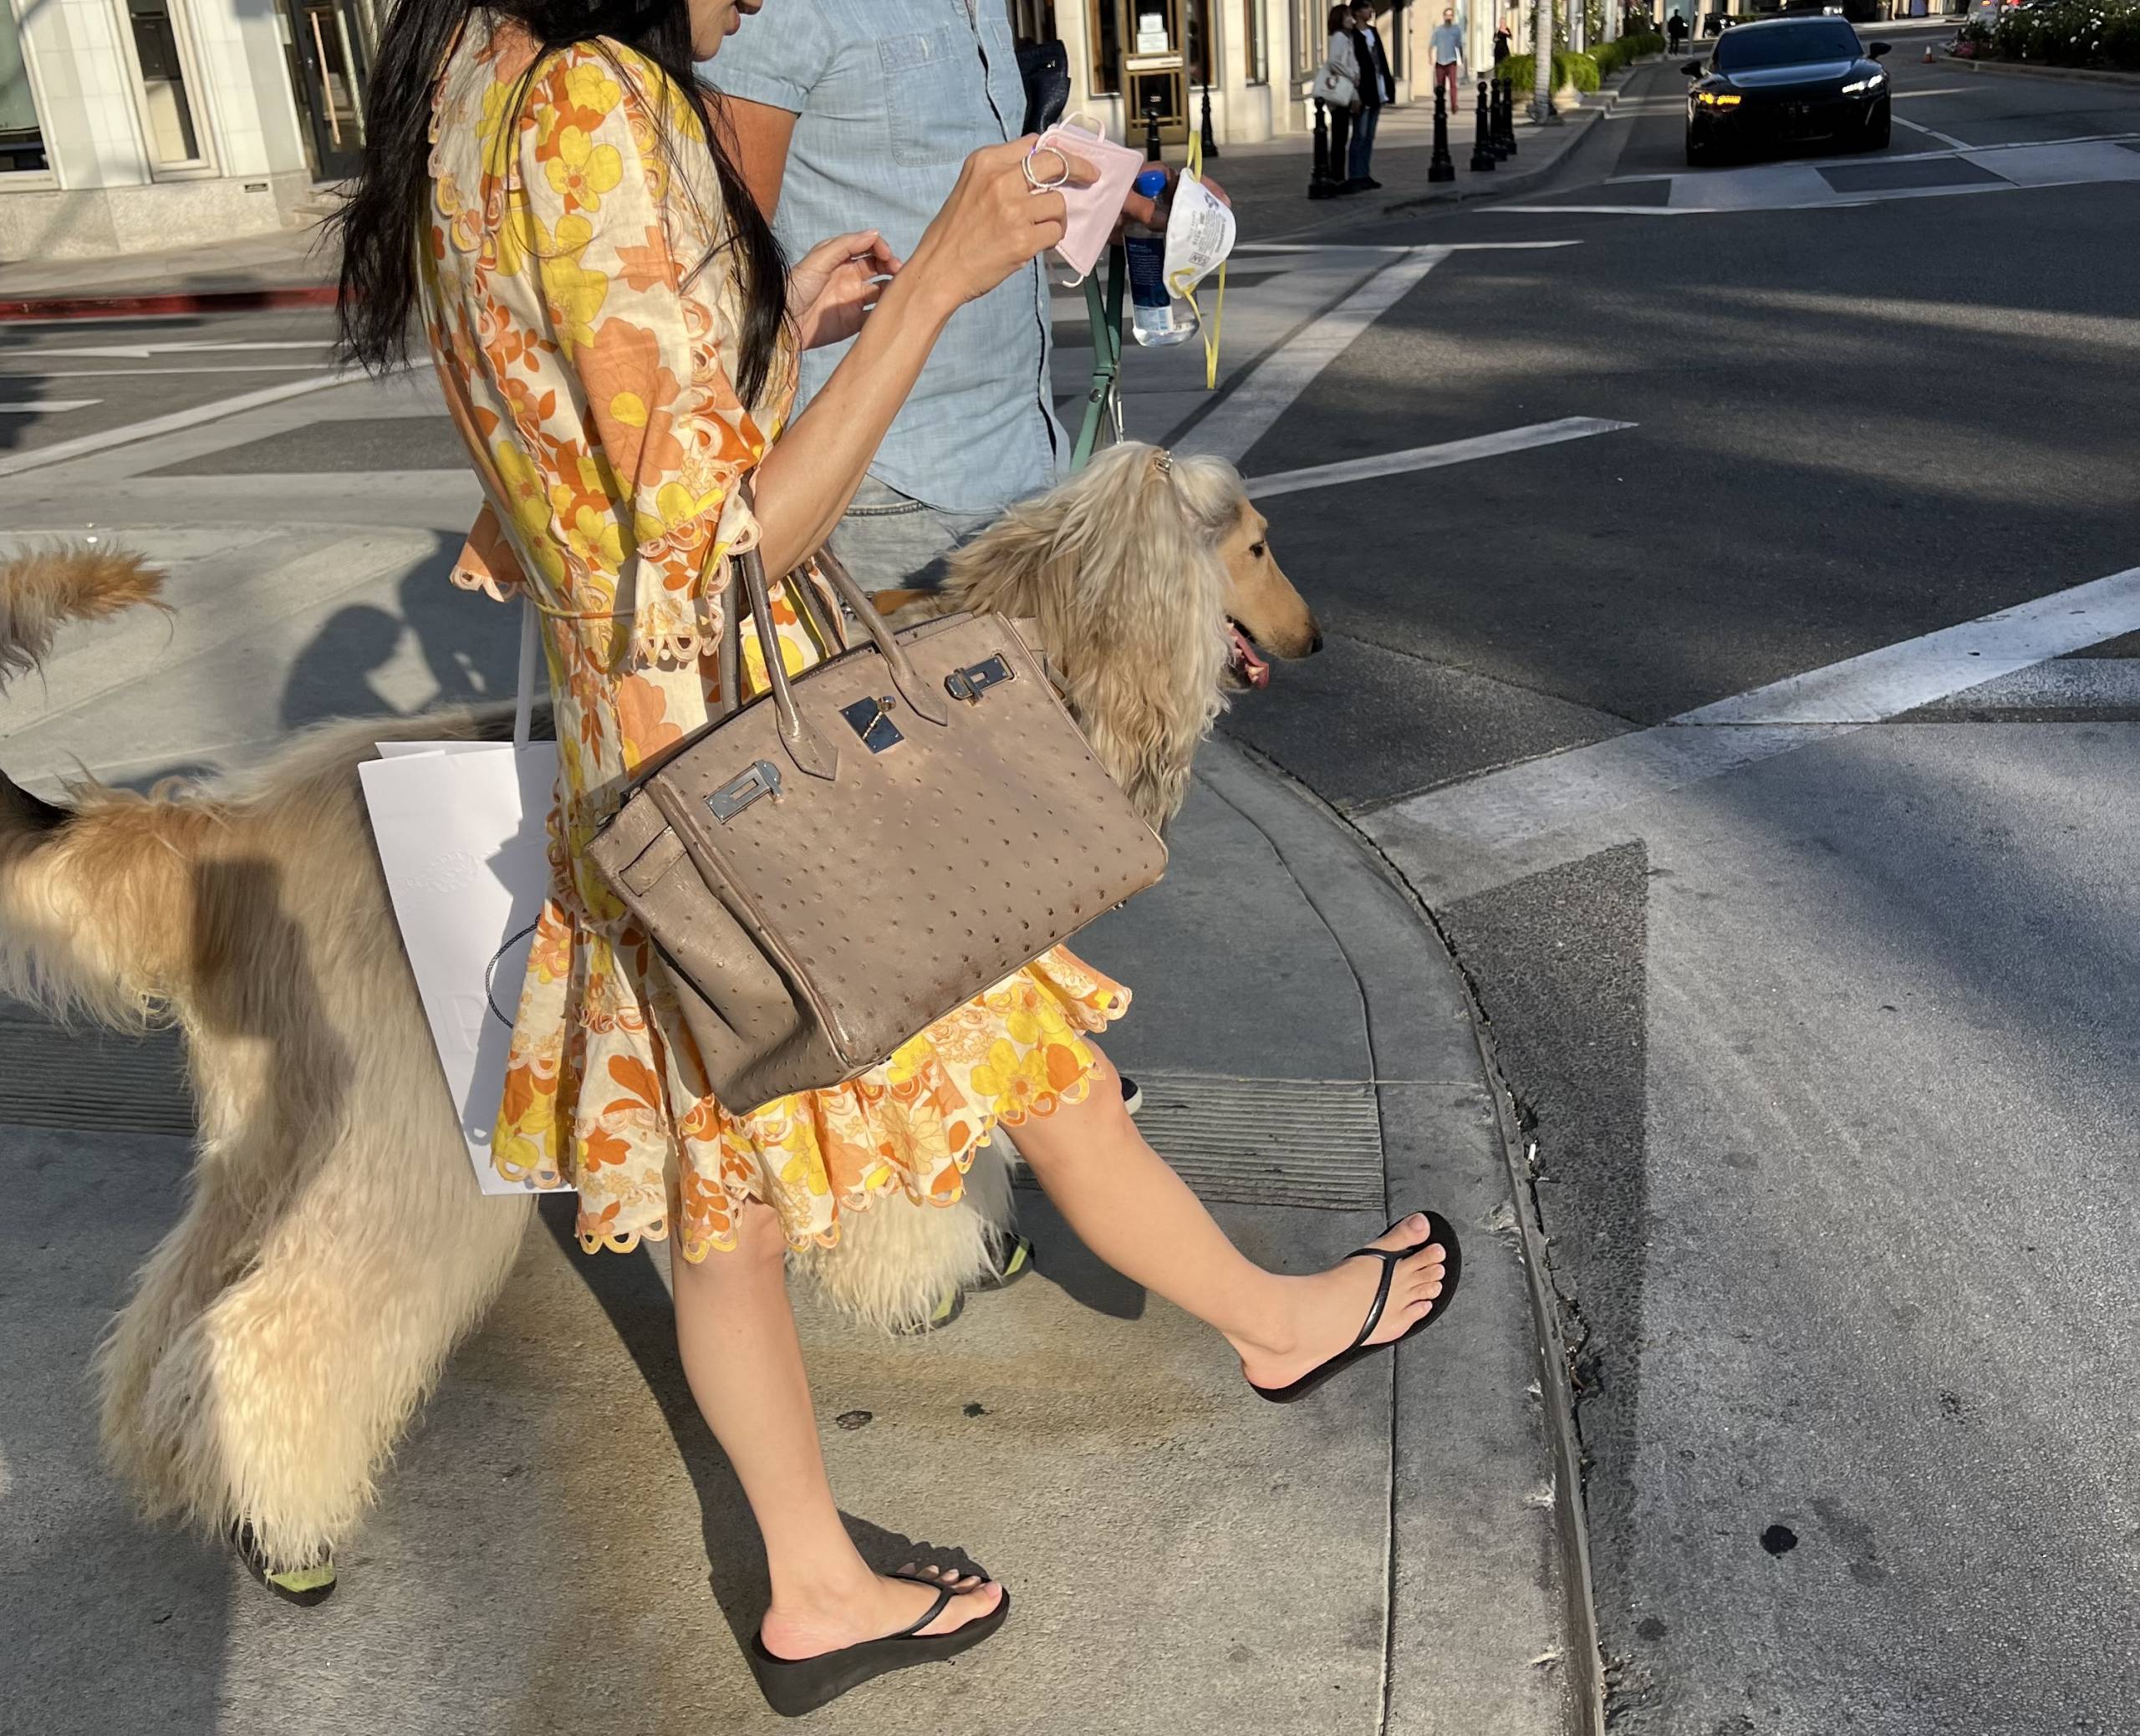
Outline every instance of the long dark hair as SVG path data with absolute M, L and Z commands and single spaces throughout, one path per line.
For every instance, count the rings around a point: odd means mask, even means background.
M 727 245 L 733 247 L 744 309 L 736 389 L 744 404 L 752 404 L 767 381 L 785 313 L 785 262 L 769 225 L 748 191 L 713 120 L 694 69 L 686 0 L 397 0 L 381 34 L 365 105 L 365 145 L 356 190 L 335 219 L 342 247 L 339 306 L 340 354 L 375 373 L 405 362 L 419 297 L 418 244 L 431 206 L 430 130 L 434 88 L 457 29 L 476 12 L 516 22 L 527 30 L 538 52 L 515 97 L 517 115 L 543 55 L 599 38 L 624 45 L 650 60 L 689 95 L 700 123 L 700 139 L 661 140 L 665 150 L 704 149 L 711 157 L 726 209 Z

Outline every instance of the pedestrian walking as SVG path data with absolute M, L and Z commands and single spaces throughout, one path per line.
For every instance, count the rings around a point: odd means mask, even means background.
M 964 1161 L 999 1118 L 1017 1122 L 1021 1153 L 1067 1221 L 1103 1260 L 1222 1332 L 1257 1392 L 1283 1402 L 1441 1316 L 1460 1270 L 1453 1235 L 1419 1213 L 1322 1274 L 1280 1276 L 1247 1261 L 1135 1128 L 1093 1036 L 1126 1010 L 1129 992 L 1059 946 L 930 1027 L 858 1079 L 743 1112 L 716 1102 L 672 988 L 586 853 L 638 774 L 721 709 L 721 610 L 732 555 L 753 548 L 775 574 L 801 568 L 840 519 L 955 314 L 1014 277 L 1065 233 L 1064 181 L 1090 184 L 1084 165 L 1042 165 L 1025 138 L 969 153 L 942 207 L 904 257 L 871 229 L 834 235 L 787 263 L 692 69 L 757 20 L 759 0 L 402 0 L 389 14 L 373 69 L 364 172 L 341 218 L 344 352 L 377 372 L 398 364 L 418 318 L 487 501 L 454 572 L 465 587 L 524 594 L 539 612 L 560 755 L 549 888 L 518 1007 L 494 1149 L 519 1173 L 578 1187 L 580 1239 L 590 1254 L 670 1238 L 678 1347 L 692 1395 L 735 1470 L 762 1536 L 772 1596 L 748 1657 L 770 1704 L 799 1713 L 885 1672 L 950 1656 L 989 1637 L 1009 1614 L 1008 1594 L 984 1576 L 921 1567 L 880 1575 L 857 1552 L 830 1488 L 784 1278 L 788 1248 L 835 1240 L 844 1219 L 893 1187 L 919 1200 L 956 1198 Z M 578 1485 L 588 1535 L 612 1531 L 639 1493 L 593 1464 Z M 799 671 L 833 652 L 783 598 L 769 625 L 782 660 Z M 837 344 L 845 351 L 806 410 L 792 416 L 799 354 Z M 767 685 L 746 659 L 741 698 Z
M 1465 61 L 1463 30 L 1457 23 L 1454 7 L 1444 7 L 1441 23 L 1430 33 L 1429 48 L 1432 81 L 1446 94 L 1448 114 L 1453 122 L 1460 114 L 1461 76 Z
M 1362 110 L 1360 60 L 1354 42 L 1355 26 L 1348 2 L 1330 7 L 1326 23 L 1327 38 L 1325 59 L 1313 76 L 1312 88 L 1315 96 L 1324 103 L 1329 123 L 1327 192 L 1339 193 L 1356 191 L 1349 179 L 1349 144 L 1355 116 Z
M 1682 13 L 1675 9 L 1668 18 L 1666 27 L 1669 51 L 1675 55 L 1683 50 L 1687 37 L 1689 27 Z
M 1374 24 L 1375 10 L 1367 0 L 1360 0 L 1353 8 L 1354 43 L 1360 71 L 1358 82 L 1362 94 L 1362 108 L 1357 118 L 1349 150 L 1348 184 L 1349 190 L 1367 191 L 1378 189 L 1382 184 L 1371 176 L 1372 153 L 1382 107 L 1394 99 L 1394 82 L 1384 48 Z

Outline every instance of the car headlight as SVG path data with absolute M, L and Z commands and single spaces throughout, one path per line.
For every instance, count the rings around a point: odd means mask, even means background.
M 1845 84 L 1842 88 L 1842 94 L 1862 94 L 1879 89 L 1886 84 L 1888 77 L 1883 74 L 1877 74 L 1869 77 Z
M 1711 91 L 1702 91 L 1696 94 L 1696 102 L 1701 107 L 1715 109 L 1726 109 L 1738 106 L 1743 99 L 1738 94 L 1719 93 Z

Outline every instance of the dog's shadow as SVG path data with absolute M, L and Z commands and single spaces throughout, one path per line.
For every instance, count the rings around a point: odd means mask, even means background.
M 675 1341 L 672 1299 L 650 1255 L 590 1258 L 583 1253 L 574 1230 L 578 1201 L 569 1194 L 550 1194 L 538 1203 L 541 1220 L 605 1314 L 661 1411 L 699 1500 L 711 1589 L 741 1649 L 746 1651 L 767 1605 L 769 1584 L 756 1524 L 734 1471 L 703 1420 L 689 1387 Z M 863 1559 L 879 1572 L 891 1572 L 910 1563 L 931 1562 L 966 1573 L 982 1571 L 962 1551 L 910 1539 L 842 1509 L 842 1520 Z

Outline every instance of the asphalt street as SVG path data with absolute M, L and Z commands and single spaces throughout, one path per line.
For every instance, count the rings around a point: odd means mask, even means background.
M 1677 72 L 1648 69 L 1549 191 L 1360 234 L 1394 244 L 1572 241 L 1562 248 L 1454 253 L 1343 354 L 1246 457 L 1251 475 L 1581 415 L 1634 424 L 1587 440 L 1267 500 L 1274 547 L 1312 576 L 1330 649 L 1232 712 L 1224 727 L 1312 784 L 1379 839 L 1434 905 L 1480 993 L 1537 1145 L 1538 1197 L 1578 1354 L 1597 1596 L 1618 1723 L 1643 1733 L 2140 1730 L 2129 1691 L 2140 1617 L 2139 1413 L 2130 1384 L 2136 1197 L 2131 761 L 2137 738 L 2124 642 L 2102 636 L 2004 702 L 1964 692 L 1913 720 L 1806 727 L 1796 750 L 1624 802 L 1546 801 L 1540 772 L 1591 744 L 1676 740 L 1668 722 L 1704 705 L 2126 570 L 2140 550 L 2127 382 L 2140 355 L 2140 291 L 2129 267 L 2140 189 L 2111 181 L 1923 196 L 1924 153 L 2140 133 L 2140 94 L 1928 68 L 1898 53 L 1892 171 L 1833 208 L 1707 210 L 1681 155 Z M 1801 162 L 1716 171 L 1788 205 L 1816 168 Z
M 1576 1355 L 1595 1587 L 1618 1729 L 1654 1736 L 2139 1733 L 2140 1410 L 2131 1381 L 2140 1213 L 2132 874 L 2140 662 L 2136 504 L 2140 92 L 1923 65 L 1923 33 L 1894 31 L 1895 142 L 1884 155 L 1686 170 L 1676 67 L 1642 69 L 1551 186 L 1515 199 L 1317 232 L 1317 256 L 1243 255 L 1242 339 L 1225 398 L 1200 395 L 1200 358 L 1129 359 L 1155 383 L 1132 429 L 1236 455 L 1251 480 L 1433 448 L 1358 481 L 1312 474 L 1264 498 L 1275 552 L 1317 608 L 1327 647 L 1236 704 L 1220 727 L 1317 792 L 1377 844 L 1428 903 L 1475 985 L 1536 1153 L 1536 1197 Z M 334 709 L 411 710 L 438 694 L 492 693 L 510 672 L 510 632 L 448 613 L 440 571 L 471 496 L 437 406 L 412 384 L 337 391 L 0 486 L 12 523 L 153 522 L 189 585 L 258 613 L 262 669 L 302 654 Z M 327 371 L 324 313 L 0 326 L 0 461 Z M 63 691 L 18 741 L 134 777 L 320 716 L 266 683 L 211 682 L 174 663 L 142 670 L 140 729 L 69 737 Z M 219 517 L 256 540 L 202 565 Z

